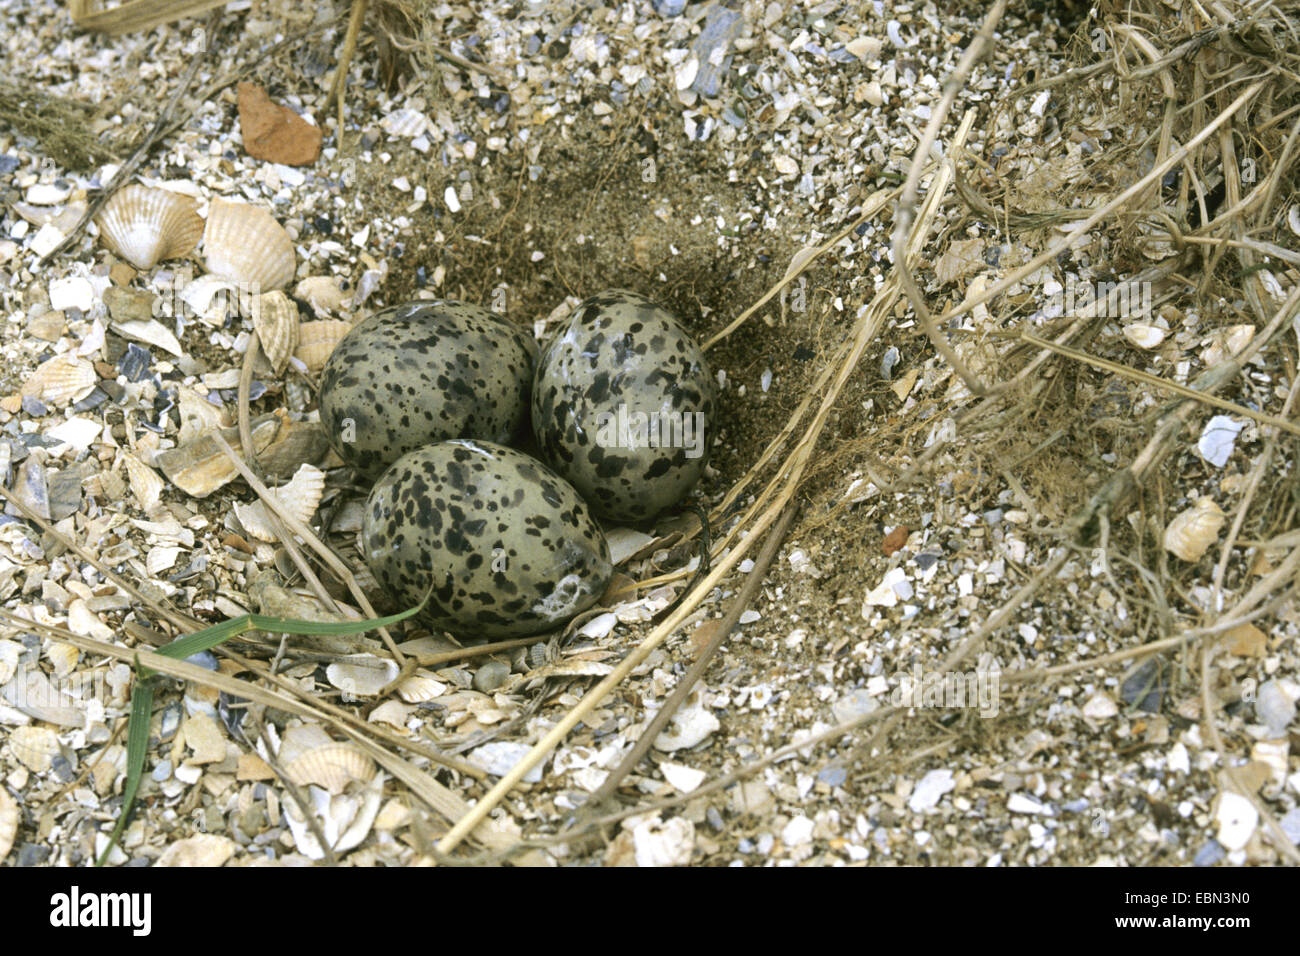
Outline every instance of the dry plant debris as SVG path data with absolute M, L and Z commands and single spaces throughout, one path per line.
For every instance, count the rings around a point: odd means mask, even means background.
M 180 680 L 159 687 L 141 802 L 109 865 L 513 863 L 537 865 L 1260 864 L 1300 860 L 1300 681 L 1295 413 L 1300 345 L 1300 110 L 1296 3 L 1101 2 L 1067 22 L 1016 3 L 955 11 L 934 3 L 698 2 L 573 8 L 547 4 L 267 3 L 115 36 L 76 30 L 61 3 L 20 0 L 0 11 L 0 279 L 5 367 L 0 382 L 0 850 L 7 865 L 84 864 L 102 853 L 122 803 L 131 659 Z M 636 288 L 682 316 L 718 368 L 722 425 L 699 497 L 710 514 L 711 563 L 697 575 L 700 520 L 688 512 L 651 528 L 610 530 L 622 572 L 600 606 L 549 638 L 463 648 L 414 627 L 321 640 L 254 632 L 183 663 L 149 652 L 177 635 L 248 612 L 321 621 L 367 618 L 381 598 L 355 552 L 364 491 L 324 448 L 313 391 L 323 357 L 351 323 L 394 301 L 452 296 L 495 308 L 544 337 L 584 295 L 610 287 Z M 268 210 L 293 252 L 265 301 L 214 272 L 203 248 L 137 269 L 105 247 L 93 206 L 123 169 L 204 217 L 234 201 Z M 252 159 L 239 120 L 239 82 L 254 84 L 321 134 L 320 158 L 299 167 Z M 729 615 L 737 625 L 633 768 L 620 766 Z M 744 587 L 770 534 L 783 542 L 759 586 Z

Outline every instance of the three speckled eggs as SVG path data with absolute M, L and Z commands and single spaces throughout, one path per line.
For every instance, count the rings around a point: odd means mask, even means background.
M 506 319 L 476 306 L 450 301 L 419 301 L 388 307 L 356 326 L 340 343 L 323 370 L 320 393 L 321 422 L 341 458 L 374 484 L 363 520 L 362 551 L 375 578 L 400 604 L 415 605 L 433 585 L 424 617 L 432 625 L 466 636 L 504 637 L 530 634 L 556 626 L 595 603 L 612 577 L 608 547 L 596 519 L 637 523 L 653 517 L 689 493 L 705 467 L 713 438 L 715 387 L 699 347 L 667 311 L 635 293 L 618 290 L 597 294 L 580 304 L 539 355 L 532 337 Z M 541 462 L 508 445 L 526 436 L 529 407 Z

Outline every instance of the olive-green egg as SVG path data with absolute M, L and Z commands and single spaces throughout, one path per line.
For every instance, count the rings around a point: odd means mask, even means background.
M 403 456 L 383 474 L 371 492 L 362 521 L 362 552 L 375 578 L 403 608 L 415 605 L 433 588 L 424 616 L 430 624 L 461 636 L 504 637 L 528 635 L 557 626 L 592 605 L 604 592 L 613 574 L 608 543 L 577 490 L 540 462 L 512 448 L 495 443 L 462 439 L 432 444 Z
M 680 501 L 697 482 L 706 465 L 714 436 L 715 384 L 701 349 L 670 312 L 635 292 L 612 290 L 586 298 L 547 344 L 539 358 L 532 393 L 532 427 L 543 459 L 580 491 L 600 518 L 635 523 L 649 519 Z
M 524 428 L 537 347 L 530 333 L 501 316 L 475 305 L 451 301 L 415 301 L 387 307 L 359 323 L 339 342 L 322 371 L 319 398 L 321 423 L 336 453 L 367 478 L 374 478 L 405 453 L 432 442 L 463 436 L 508 443 Z

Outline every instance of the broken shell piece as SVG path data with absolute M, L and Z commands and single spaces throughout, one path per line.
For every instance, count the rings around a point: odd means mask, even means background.
M 65 353 L 50 359 L 39 366 L 23 385 L 19 395 L 26 397 L 35 398 L 56 408 L 60 408 L 86 397 L 98 383 L 98 377 L 92 364 L 69 353 Z
M 326 670 L 327 679 L 334 687 L 354 696 L 372 696 L 377 694 L 398 675 L 400 669 L 394 661 L 369 655 L 356 655 L 329 665 Z
M 276 374 L 282 372 L 298 343 L 299 331 L 299 315 L 296 305 L 283 292 L 273 291 L 258 296 L 252 300 L 252 322 L 262 348 Z
M 307 368 L 311 374 L 319 374 L 330 355 L 339 342 L 353 327 L 349 322 L 338 320 L 319 320 L 311 322 L 304 322 L 299 327 L 299 340 L 294 354 Z
M 57 733 L 47 728 L 25 725 L 13 729 L 9 736 L 9 748 L 17 760 L 34 773 L 42 773 L 50 769 L 54 758 L 61 751 Z
M 46 650 L 45 655 L 53 667 L 55 677 L 63 678 L 70 674 L 75 668 L 80 656 L 80 651 L 76 646 L 63 642 L 52 642 Z
M 17 804 L 4 788 L 0 785 L 0 863 L 3 863 L 12 848 L 16 836 L 19 819 L 19 812 Z
M 669 727 L 660 733 L 654 741 L 655 748 L 665 752 L 691 748 L 703 741 L 721 726 L 718 720 L 704 703 L 703 689 L 697 687 L 687 698 L 682 707 L 671 718 Z
M 308 787 L 309 805 L 308 811 L 315 814 L 322 834 L 334 853 L 342 853 L 359 845 L 370 832 L 382 802 L 385 774 L 379 773 L 360 793 L 331 795 L 317 787 Z M 310 859 L 319 860 L 325 856 L 325 852 L 294 801 L 285 800 L 285 821 L 288 825 L 298 851 Z
M 1255 326 L 1250 324 L 1240 324 L 1218 329 L 1211 335 L 1209 343 L 1200 353 L 1201 359 L 1207 368 L 1212 367 L 1238 354 L 1248 346 L 1255 336 Z
M 123 462 L 133 495 L 142 511 L 149 515 L 158 506 L 164 486 L 164 482 L 153 469 L 144 464 L 133 455 L 123 454 Z
M 296 268 L 296 255 L 292 240 L 284 229 L 267 211 L 247 203 L 214 199 L 211 204 L 203 237 L 205 260 L 209 272 L 238 283 L 243 289 L 262 292 L 280 289 L 292 281 Z
M 309 464 L 302 464 L 289 482 L 271 492 L 290 514 L 306 525 L 313 517 L 323 495 L 325 483 L 324 472 Z M 271 512 L 264 501 L 259 500 L 248 504 L 236 503 L 234 509 L 239 522 L 251 537 L 273 544 L 278 540 L 271 518 Z
M 237 285 L 229 279 L 215 275 L 205 275 L 186 284 L 179 294 L 180 299 L 198 316 L 207 324 L 220 328 L 231 313 L 240 312 L 240 294 Z
M 399 684 L 396 689 L 397 696 L 407 703 L 420 703 L 436 698 L 446 692 L 447 685 L 429 676 L 417 673 Z
M 323 319 L 332 314 L 340 314 L 350 297 L 341 287 L 340 279 L 332 276 L 310 276 L 299 281 L 294 290 L 295 297 L 308 303 L 318 319 Z
M 205 224 L 197 212 L 194 200 L 174 192 L 131 184 L 114 193 L 94 220 L 107 248 L 139 270 L 148 270 L 161 261 L 185 256 L 194 250 L 203 234 Z
M 1177 515 L 1166 528 L 1163 541 L 1165 549 L 1185 561 L 1192 562 L 1198 561 L 1216 539 L 1226 517 L 1211 496 L 1203 496 L 1190 508 Z
M 193 387 L 181 385 L 178 389 L 178 398 L 181 423 L 177 439 L 180 445 L 184 445 L 213 430 L 226 427 L 228 423 L 223 409 L 215 405 Z
M 224 486 L 240 474 L 233 463 L 208 435 L 203 435 L 187 445 L 161 452 L 156 455 L 154 462 L 172 483 L 191 496 L 201 498 Z M 255 418 L 252 424 L 252 435 L 255 452 L 261 453 L 271 442 L 280 428 L 281 420 L 274 412 Z M 233 447 L 239 447 L 238 429 L 233 427 L 221 431 L 223 438 Z
M 228 837 L 215 834 L 198 834 L 198 835 L 177 841 L 167 846 L 154 864 L 155 867 L 220 867 L 240 849 L 239 844 Z
M 1153 349 L 1158 347 L 1164 340 L 1168 334 L 1167 330 L 1151 325 L 1134 323 L 1124 327 L 1123 332 L 1126 339 L 1136 346 L 1143 349 Z

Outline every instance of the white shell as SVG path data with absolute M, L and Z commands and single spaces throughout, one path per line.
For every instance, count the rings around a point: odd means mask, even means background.
M 282 292 L 274 291 L 255 297 L 252 303 L 252 321 L 261 345 L 274 371 L 278 374 L 283 370 L 298 343 L 299 333 L 299 314 L 296 304 Z
M 396 689 L 397 696 L 403 701 L 410 703 L 418 703 L 434 699 L 447 691 L 447 684 L 423 674 L 417 673 L 399 684 Z
M 203 237 L 205 261 L 210 272 L 239 284 L 241 289 L 252 292 L 265 292 L 283 288 L 293 279 L 296 269 L 295 248 L 287 232 L 267 211 L 246 203 L 214 199 L 211 204 Z
M 57 732 L 46 728 L 24 725 L 13 729 L 9 736 L 9 747 L 16 759 L 34 773 L 42 773 L 50 768 L 54 757 L 61 751 Z
M 323 836 L 336 854 L 344 852 L 360 844 L 370 831 L 382 802 L 385 775 L 381 773 L 357 792 L 331 796 L 317 786 L 308 787 L 309 811 L 316 816 Z M 316 860 L 324 858 L 324 850 L 302 816 L 296 802 L 285 802 L 285 819 L 299 852 L 310 859 Z
M 0 785 L 0 864 L 4 861 L 12 848 L 16 836 L 19 820 L 19 812 L 17 804 L 4 788 Z
M 310 522 L 323 495 L 325 483 L 324 471 L 304 462 L 286 484 L 271 491 L 287 510 L 305 524 Z M 262 541 L 274 544 L 278 539 L 271 527 L 270 512 L 264 501 L 259 500 L 249 504 L 237 503 L 233 507 L 240 523 L 249 534 Z
M 1226 519 L 1224 514 L 1212 498 L 1206 496 L 1199 498 L 1194 506 L 1182 512 L 1170 521 L 1165 530 L 1163 542 L 1166 549 L 1184 561 L 1194 562 L 1200 559 L 1216 539 Z
M 392 660 L 364 654 L 350 656 L 344 660 L 330 664 L 326 670 L 327 679 L 335 687 L 354 696 L 372 696 L 379 693 L 384 687 L 396 677 L 400 670 L 397 664 Z
M 197 212 L 194 200 L 174 192 L 131 184 L 114 194 L 95 218 L 101 237 L 108 248 L 139 270 L 147 270 L 160 261 L 184 256 L 193 251 L 203 234 L 204 224 Z
M 319 320 L 301 323 L 299 327 L 299 341 L 294 354 L 307 368 L 310 373 L 319 374 L 333 350 L 352 327 L 351 323 L 339 320 Z
M 36 398 L 58 409 L 86 397 L 99 381 L 92 363 L 68 353 L 49 359 L 39 366 L 23 385 L 20 394 L 25 397 Z
M 1132 324 L 1124 327 L 1123 332 L 1126 339 L 1136 346 L 1143 349 L 1153 349 L 1158 347 L 1164 340 L 1168 334 L 1167 330 L 1152 325 L 1142 324 Z
M 231 312 L 239 311 L 239 291 L 236 283 L 224 277 L 215 275 L 204 275 L 186 284 L 179 294 L 182 301 L 207 324 L 217 327 L 222 326 Z

